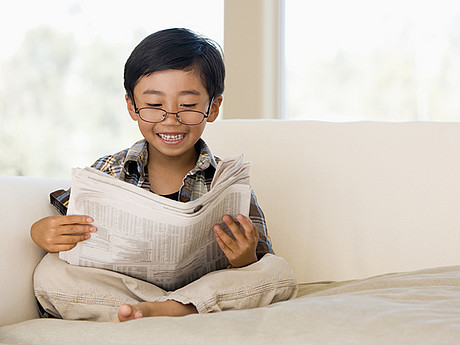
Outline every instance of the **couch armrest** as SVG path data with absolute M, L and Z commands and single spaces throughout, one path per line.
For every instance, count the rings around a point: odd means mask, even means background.
M 30 238 L 30 227 L 36 220 L 50 215 L 57 214 L 49 204 L 49 193 L 55 189 L 68 188 L 70 182 L 65 180 L 0 176 L 0 207 L 2 218 L 0 225 L 0 311 L 0 326 L 38 317 L 34 295 L 32 277 L 34 269 L 44 254 L 44 251 L 37 247 Z

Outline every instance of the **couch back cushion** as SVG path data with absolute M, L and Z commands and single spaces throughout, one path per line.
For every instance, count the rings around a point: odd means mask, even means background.
M 303 121 L 257 120 L 221 120 L 208 125 L 204 137 L 215 154 L 223 157 L 243 152 L 247 160 L 252 161 L 251 174 L 252 185 L 267 219 L 268 227 L 276 253 L 286 258 L 292 266 L 301 282 L 354 279 L 390 272 L 413 270 L 420 268 L 460 264 L 460 218 L 460 123 L 380 123 L 376 122 L 330 123 Z

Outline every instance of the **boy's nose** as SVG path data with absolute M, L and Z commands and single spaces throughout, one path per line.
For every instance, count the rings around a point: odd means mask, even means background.
M 180 123 L 177 118 L 177 113 L 173 112 L 168 112 L 166 113 L 166 117 L 162 122 L 165 124 L 180 124 Z

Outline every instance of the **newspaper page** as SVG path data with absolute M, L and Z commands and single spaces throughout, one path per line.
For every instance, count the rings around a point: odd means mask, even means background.
M 238 214 L 249 215 L 251 191 L 249 183 L 249 163 L 243 163 L 243 157 L 239 156 L 219 162 L 212 184 L 211 190 L 199 199 L 184 203 L 165 198 L 115 178 L 92 168 L 76 168 L 72 170 L 72 183 L 68 214 L 81 214 L 93 217 L 95 226 L 99 229 L 89 240 L 81 242 L 70 251 L 60 252 L 59 257 L 71 264 L 112 270 L 150 282 L 166 290 L 175 290 L 195 280 L 209 272 L 224 268 L 229 264 L 214 237 L 212 226 L 217 223 L 230 235 L 231 233 L 221 218 L 225 213 L 234 217 Z

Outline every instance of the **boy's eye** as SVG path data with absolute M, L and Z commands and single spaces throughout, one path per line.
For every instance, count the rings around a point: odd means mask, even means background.
M 181 107 L 189 108 L 193 108 L 197 106 L 197 104 L 195 103 L 193 104 L 181 104 Z
M 162 107 L 162 104 L 147 104 L 147 106 L 151 107 L 160 108 Z

